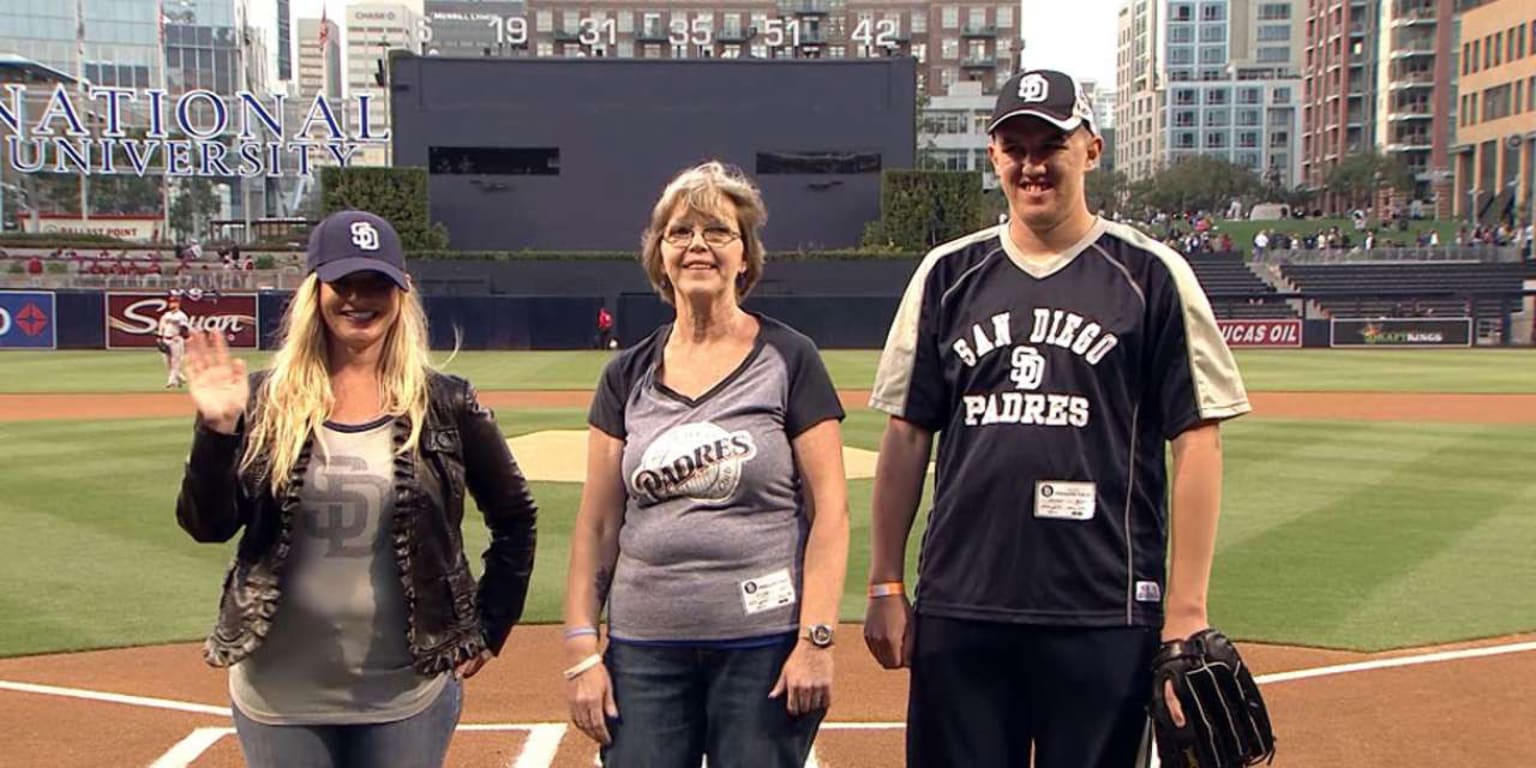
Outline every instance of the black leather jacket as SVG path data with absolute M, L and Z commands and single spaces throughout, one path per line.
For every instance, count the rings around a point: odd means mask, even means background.
M 480 405 L 472 387 L 463 378 L 433 373 L 429 380 L 430 406 L 417 451 L 394 459 L 393 545 L 407 604 L 409 646 L 418 671 L 428 676 L 446 671 L 488 649 L 497 654 L 523 610 L 535 556 L 536 508 L 527 486 L 489 410 Z M 205 658 L 211 666 L 230 666 L 252 654 L 267 634 L 281 598 L 284 568 L 313 441 L 307 441 L 292 471 L 283 498 L 274 498 L 270 484 L 261 482 L 259 468 L 238 472 L 246 430 L 244 417 L 233 436 L 197 426 L 177 505 L 177 522 L 198 542 L 225 542 L 245 528 L 225 581 L 216 628 L 205 643 Z M 483 513 L 492 536 L 478 589 L 465 560 L 461 532 L 466 486 Z M 408 418 L 395 419 L 393 437 L 397 449 L 409 436 Z M 260 371 L 251 376 L 252 406 L 266 374 Z

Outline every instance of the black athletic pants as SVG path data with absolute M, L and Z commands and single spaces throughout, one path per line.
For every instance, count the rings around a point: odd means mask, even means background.
M 1034 768 L 1144 768 L 1150 759 L 1147 708 L 1151 690 L 1151 661 L 1158 644 L 1158 630 L 1146 628 L 1061 628 L 951 619 L 917 615 L 910 681 L 907 738 L 907 768 L 1029 768 L 1033 749 Z

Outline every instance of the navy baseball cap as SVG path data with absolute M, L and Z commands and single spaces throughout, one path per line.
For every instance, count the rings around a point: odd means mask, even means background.
M 405 270 L 404 252 L 397 232 L 386 220 L 374 214 L 362 211 L 350 210 L 335 213 L 322 220 L 311 233 L 307 248 L 306 273 L 316 273 L 323 282 L 333 282 L 355 272 L 374 271 L 384 274 L 403 290 L 409 290 L 410 286 Z
M 1089 102 L 1079 83 L 1070 75 L 1054 70 L 1037 69 L 1020 72 L 1011 78 L 1000 88 L 994 110 L 987 129 L 989 134 L 1005 121 L 1017 116 L 1032 116 L 1048 121 L 1069 134 L 1082 125 L 1097 136 L 1096 122 Z

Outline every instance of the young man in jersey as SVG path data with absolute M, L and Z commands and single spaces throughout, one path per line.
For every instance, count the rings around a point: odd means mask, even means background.
M 168 376 L 165 388 L 180 388 L 185 381 L 182 371 L 182 361 L 185 350 L 184 332 L 190 327 L 190 321 L 187 315 L 181 310 L 179 297 L 173 294 L 168 300 L 166 309 L 159 318 L 157 326 L 157 347 L 165 360 Z
M 908 766 L 1023 766 L 1042 768 L 1129 768 L 1146 765 L 1151 663 L 1160 639 L 1185 638 L 1207 626 L 1207 591 L 1219 506 L 1222 468 L 1219 421 L 1251 410 L 1237 370 L 1191 268 L 1179 254 L 1126 226 L 1097 218 L 1087 207 L 1083 183 L 1103 151 L 1090 108 L 1073 77 L 1055 71 L 1028 71 L 1013 77 L 1001 90 L 989 128 L 989 156 L 1009 203 L 1009 221 L 936 248 L 920 263 L 902 300 L 880 362 L 870 405 L 888 413 L 873 493 L 872 554 L 865 640 L 883 667 L 911 666 L 907 740 Z M 935 433 L 939 435 L 934 501 L 919 561 L 915 614 L 902 583 L 906 546 Z M 1165 442 L 1173 443 L 1172 504 L 1166 504 Z M 1171 532 L 1171 568 L 1164 567 Z

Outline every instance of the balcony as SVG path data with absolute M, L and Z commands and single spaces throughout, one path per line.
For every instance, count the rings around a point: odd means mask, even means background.
M 1393 76 L 1388 86 L 1389 90 L 1396 90 L 1422 88 L 1433 88 L 1433 74 L 1429 72 L 1410 72 Z
M 994 38 L 998 35 L 997 27 L 993 25 L 980 25 L 966 24 L 962 30 L 962 38 Z
M 798 37 L 798 43 L 801 48 L 812 47 L 818 48 L 827 45 L 828 39 L 824 33 L 819 30 L 803 30 Z
M 984 58 L 966 58 L 961 63 L 961 69 L 977 70 L 996 69 L 997 63 L 995 59 L 982 57 Z
M 576 30 L 562 29 L 556 29 L 553 34 L 555 41 L 560 42 L 578 42 L 580 39 L 580 32 Z
M 735 28 L 726 28 L 719 31 L 715 34 L 716 40 L 725 43 L 739 43 L 748 41 L 751 36 L 747 29 L 738 26 Z
M 1366 33 L 1366 28 L 1364 24 L 1358 22 L 1350 25 L 1349 30 L 1350 37 L 1363 37 Z
M 1391 107 L 1388 113 L 1388 120 L 1393 122 L 1415 120 L 1429 120 L 1434 117 L 1428 104 L 1411 104 Z
M 1390 23 L 1391 28 L 1418 26 L 1429 24 L 1433 24 L 1437 21 L 1436 12 L 1432 9 L 1412 9 L 1393 14 Z
M 823 0 L 791 0 L 787 2 L 782 2 L 780 6 L 781 12 L 798 16 L 807 17 L 826 16 L 829 11 L 829 4 Z
M 1422 41 L 1409 41 L 1393 47 L 1389 56 L 1394 59 L 1435 55 L 1435 48 L 1433 40 L 1424 40 Z
M 635 31 L 635 38 L 637 42 L 646 43 L 662 43 L 669 42 L 670 38 L 669 31 L 665 28 L 658 26 L 647 26 Z
M 1432 149 L 1432 141 L 1429 135 L 1425 133 L 1404 135 L 1396 137 L 1384 147 L 1388 152 L 1412 151 L 1428 151 Z

